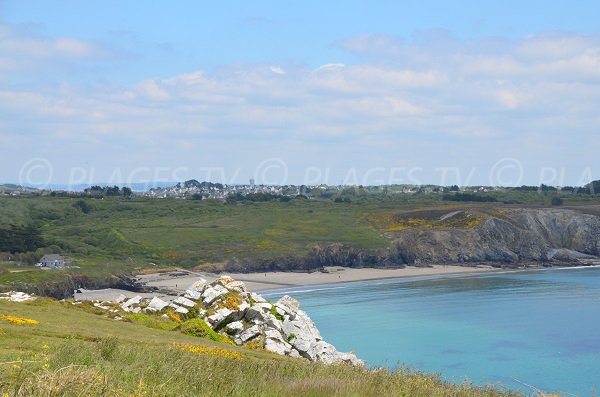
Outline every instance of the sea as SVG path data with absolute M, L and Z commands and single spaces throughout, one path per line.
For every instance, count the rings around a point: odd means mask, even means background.
M 569 395 L 600 396 L 600 267 L 556 269 L 449 276 L 403 278 L 262 291 L 262 295 L 273 301 L 286 293 L 299 300 L 302 308 L 313 319 L 325 340 L 333 344 L 340 351 L 352 351 L 370 367 L 405 368 L 421 372 L 439 374 L 442 378 L 456 383 L 467 382 L 477 385 L 493 385 L 530 394 L 538 390 Z

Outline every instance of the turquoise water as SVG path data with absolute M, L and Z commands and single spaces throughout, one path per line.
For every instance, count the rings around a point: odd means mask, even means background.
M 507 388 L 531 391 L 518 382 L 528 383 L 548 392 L 565 392 L 588 396 L 597 390 L 600 396 L 600 268 L 575 269 L 490 274 L 473 276 L 397 279 L 266 291 L 262 294 L 272 300 L 286 293 L 298 299 L 319 328 L 323 337 L 342 351 L 353 351 L 370 366 L 385 366 L 391 368 L 403 365 L 422 371 L 439 373 L 446 379 L 456 382 L 470 380 L 476 384 L 501 384 Z

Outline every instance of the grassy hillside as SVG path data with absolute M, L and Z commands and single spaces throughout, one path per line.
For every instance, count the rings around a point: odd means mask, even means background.
M 169 329 L 174 327 L 167 321 L 151 320 L 140 315 L 131 322 L 116 321 L 73 305 L 45 299 L 25 303 L 11 303 L 0 300 L 0 396 L 7 396 L 226 396 L 490 396 L 512 396 L 517 394 L 500 392 L 496 389 L 482 389 L 464 385 L 452 385 L 441 381 L 435 376 L 399 370 L 393 373 L 340 366 L 327 366 L 279 356 L 268 352 L 239 348 L 185 335 Z M 36 324 L 14 324 L 15 318 L 35 320 Z
M 390 242 L 386 233 L 408 228 L 430 226 L 429 211 L 436 216 L 458 208 L 477 208 L 484 214 L 487 209 L 503 205 L 502 203 L 463 203 L 442 201 L 440 194 L 421 195 L 366 195 L 353 197 L 351 203 L 337 203 L 331 200 L 294 199 L 289 202 L 249 202 L 229 204 L 214 201 L 105 198 L 101 199 L 86 199 L 55 197 L 0 197 L 0 228 L 10 225 L 36 225 L 47 247 L 36 252 L 38 257 L 47 252 L 55 252 L 65 255 L 82 268 L 57 271 L 42 271 L 29 267 L 12 265 L 6 262 L 0 265 L 0 288 L 6 289 L 27 283 L 55 282 L 66 278 L 83 276 L 94 279 L 108 279 L 114 274 L 128 274 L 138 269 L 171 266 L 191 268 L 203 264 L 217 263 L 234 259 L 257 260 L 306 255 L 315 244 L 341 243 L 351 247 L 375 252 L 386 248 Z M 526 203 L 521 205 L 534 206 L 549 205 L 551 196 L 534 193 L 492 193 L 498 201 Z M 584 205 L 600 201 L 600 196 L 571 195 L 564 198 L 565 205 Z M 470 227 L 470 222 L 449 222 L 439 225 L 451 227 Z M 77 203 L 85 199 L 85 212 Z

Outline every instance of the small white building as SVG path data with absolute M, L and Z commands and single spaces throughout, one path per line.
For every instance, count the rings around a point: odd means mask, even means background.
M 59 268 L 61 268 L 65 266 L 65 262 L 64 258 L 60 255 L 56 254 L 49 254 L 43 256 L 40 261 L 37 265 L 38 267 Z

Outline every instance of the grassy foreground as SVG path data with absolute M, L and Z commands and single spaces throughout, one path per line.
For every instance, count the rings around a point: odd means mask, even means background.
M 42 298 L 32 302 L 22 303 L 0 302 L 0 396 L 272 396 L 515 396 L 520 395 L 491 388 L 476 388 L 467 384 L 455 385 L 441 381 L 437 376 L 400 370 L 390 373 L 384 370 L 374 371 L 346 366 L 327 366 L 279 356 L 265 351 L 251 350 L 214 342 L 208 339 L 191 337 L 169 329 L 173 327 L 166 321 L 150 321 L 141 317 L 130 322 L 116 321 L 101 315 L 91 313 L 71 304 Z M 35 321 L 17 321 L 24 319 Z

